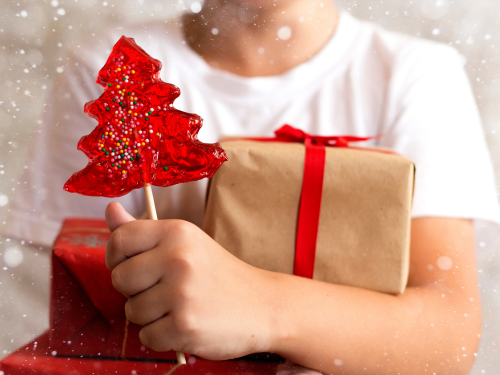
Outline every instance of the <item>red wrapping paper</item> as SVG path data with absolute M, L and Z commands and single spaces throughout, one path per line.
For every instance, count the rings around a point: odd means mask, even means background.
M 119 358 L 121 354 L 126 319 L 124 309 L 126 298 L 115 290 L 111 282 L 111 273 L 105 265 L 105 256 L 106 244 L 110 235 L 104 220 L 75 219 L 67 219 L 55 243 L 52 256 L 52 270 L 50 316 L 50 349 L 60 355 Z M 142 345 L 138 335 L 141 327 L 132 323 L 129 326 L 125 354 L 125 358 L 156 359 L 176 360 L 175 352 L 156 352 Z
M 0 371 L 3 371 L 3 375 L 30 375 L 34 374 L 53 375 L 92 375 L 164 375 L 172 371 L 169 375 L 274 375 L 279 362 L 271 360 L 255 360 L 241 359 L 229 361 L 209 361 L 198 358 L 188 361 L 188 364 L 173 369 L 176 365 L 173 360 L 169 362 L 161 361 L 144 361 L 116 360 L 53 356 L 49 347 L 49 333 L 45 333 L 17 351 L 0 361 Z

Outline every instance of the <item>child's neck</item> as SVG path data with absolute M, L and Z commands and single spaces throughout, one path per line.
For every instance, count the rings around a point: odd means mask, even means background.
M 207 0 L 201 12 L 184 16 L 184 31 L 186 39 L 192 49 L 200 55 L 211 66 L 243 76 L 268 76 L 281 74 L 306 61 L 318 52 L 332 36 L 337 26 L 338 14 L 331 0 L 314 1 L 306 0 L 285 1 L 273 6 L 244 5 L 244 1 Z M 287 39 L 287 33 L 291 29 L 291 36 Z

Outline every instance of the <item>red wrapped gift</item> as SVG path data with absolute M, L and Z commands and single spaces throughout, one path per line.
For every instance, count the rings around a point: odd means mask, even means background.
M 261 357 L 261 359 L 247 358 L 228 361 L 209 361 L 194 357 L 190 359 L 186 365 L 178 366 L 172 361 L 139 361 L 81 358 L 54 356 L 49 348 L 49 333 L 46 333 L 0 361 L 0 375 L 31 375 L 35 374 L 54 375 L 72 374 L 85 375 L 132 375 L 225 375 L 276 375 L 276 368 L 279 362 L 272 358 Z
M 103 357 L 122 357 L 122 347 L 125 358 L 158 359 L 176 360 L 175 352 L 155 352 L 141 344 L 138 334 L 141 327 L 134 324 L 129 324 L 127 337 L 124 339 L 126 319 L 124 309 L 126 298 L 115 290 L 111 281 L 111 273 L 105 265 L 105 252 L 110 233 L 104 220 L 78 219 L 66 219 L 53 248 L 50 314 L 50 349 L 60 355 Z

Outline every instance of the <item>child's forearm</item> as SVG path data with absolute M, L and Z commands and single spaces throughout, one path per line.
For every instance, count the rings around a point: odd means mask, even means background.
M 471 368 L 479 338 L 479 309 L 477 304 L 469 304 L 464 307 L 463 299 L 470 300 L 464 290 L 452 290 L 443 285 L 436 284 L 418 288 L 409 288 L 402 296 L 393 296 L 355 288 L 324 283 L 286 275 L 271 274 L 270 278 L 276 292 L 274 299 L 276 335 L 272 350 L 298 364 L 334 374 L 355 374 L 359 373 L 374 374 L 400 373 L 409 374 L 437 373 L 466 374 Z
M 242 262 L 224 249 L 193 224 L 178 220 L 135 220 L 118 204 L 110 204 L 105 213 L 112 234 L 107 246 L 106 260 L 115 288 L 128 298 L 125 310 L 128 320 L 143 326 L 139 335 L 143 344 L 157 351 L 173 350 L 191 353 L 207 359 L 220 360 L 240 357 L 251 353 L 273 351 L 299 364 L 329 373 L 361 374 L 466 374 L 471 367 L 480 329 L 479 305 L 472 224 L 468 220 L 428 218 L 412 220 L 409 288 L 402 296 L 394 296 L 260 270 Z

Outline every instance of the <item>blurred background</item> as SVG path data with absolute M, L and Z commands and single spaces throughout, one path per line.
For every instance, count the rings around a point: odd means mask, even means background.
M 41 116 L 54 80 L 59 74 L 65 74 L 65 51 L 85 35 L 97 33 L 105 27 L 118 27 L 125 23 L 147 23 L 153 20 L 166 20 L 181 12 L 200 12 L 202 1 L 176 0 L 25 0 L 14 1 L 1 0 L 0 29 L 0 225 L 4 225 L 9 206 L 9 195 L 17 188 L 17 176 L 26 167 L 25 156 L 33 135 L 44 126 Z M 415 0 L 411 1 L 389 0 L 336 0 L 338 7 L 345 9 L 357 17 L 375 22 L 391 30 L 401 33 L 430 39 L 454 46 L 463 56 L 482 116 L 485 134 L 490 150 L 498 182 L 500 177 L 500 117 L 500 2 L 496 0 Z M 0 238 L 0 359 L 48 328 L 48 313 L 50 253 L 25 242 L 7 238 Z M 477 245 L 483 309 L 483 329 L 481 345 L 472 374 L 500 374 L 500 239 L 497 233 L 487 228 L 480 228 L 484 235 Z

